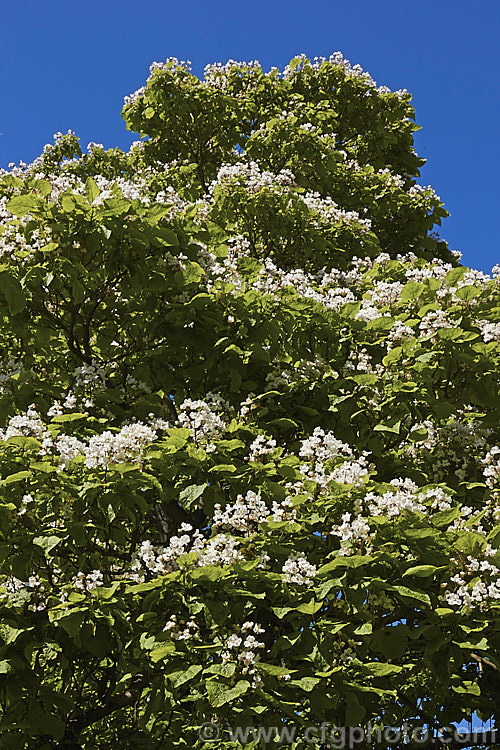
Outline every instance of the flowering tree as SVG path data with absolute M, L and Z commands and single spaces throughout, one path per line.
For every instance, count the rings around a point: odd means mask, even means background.
M 337 54 L 328 60 L 294 59 L 284 71 L 263 72 L 257 63 L 208 66 L 202 81 L 175 59 L 153 65 L 146 86 L 125 100 L 126 126 L 142 135 L 127 154 L 91 143 L 83 154 L 73 133 L 58 135 L 35 162 L 0 174 L 0 608 L 0 749 L 201 747 L 202 724 L 298 728 L 289 747 L 326 747 L 325 732 L 301 734 L 309 726 L 445 726 L 476 714 L 485 721 L 499 716 L 500 471 L 498 375 L 500 331 L 499 278 L 466 268 L 432 230 L 447 214 L 434 190 L 416 183 L 422 161 L 413 151 L 414 114 L 407 91 L 391 92 Z M 233 742 L 223 731 L 212 747 L 266 746 Z M 490 743 L 488 732 L 474 744 Z

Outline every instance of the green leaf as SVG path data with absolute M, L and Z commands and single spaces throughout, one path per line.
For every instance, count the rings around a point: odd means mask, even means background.
M 4 641 L 7 645 L 16 641 L 19 636 L 24 632 L 24 629 L 20 629 L 12 626 L 4 622 L 0 623 L 0 636 Z
M 10 475 L 0 481 L 3 485 L 16 483 L 24 480 L 32 476 L 32 472 L 28 470 L 23 470 Z
M 7 202 L 6 207 L 9 212 L 18 217 L 22 217 L 31 212 L 35 211 L 43 205 L 43 203 L 39 197 L 33 195 L 21 194 L 13 197 Z
M 87 609 L 79 608 L 68 610 L 64 609 L 60 610 L 56 609 L 49 610 L 48 614 L 49 620 L 66 631 L 70 637 L 74 637 L 79 633 L 87 614 Z
M 216 581 L 224 576 L 225 572 L 222 568 L 216 566 L 210 565 L 206 565 L 208 566 L 201 567 L 191 571 L 189 574 L 191 579 L 195 581 Z
M 456 285 L 463 277 L 466 272 L 466 268 L 462 266 L 453 268 L 446 274 L 445 280 L 446 286 L 451 287 Z
M 236 664 L 233 662 L 229 662 L 227 663 L 215 664 L 208 667 L 204 670 L 204 674 L 215 674 L 224 677 L 231 677 L 234 673 L 236 669 Z M 259 664 L 256 665 L 259 666 Z
M 151 581 L 138 584 L 133 584 L 126 587 L 126 593 L 138 594 L 150 591 L 164 586 L 164 577 L 160 578 L 157 578 Z
M 399 299 L 403 302 L 414 301 L 418 299 L 422 294 L 425 288 L 424 284 L 414 281 L 409 281 L 403 288 L 400 295 Z
M 232 464 L 219 464 L 214 466 L 209 469 L 209 473 L 233 473 L 237 471 L 237 467 Z
M 170 655 L 175 651 L 175 644 L 171 641 L 166 642 L 166 643 L 151 650 L 150 655 L 151 660 L 156 663 L 163 660 Z
M 72 413 L 59 415 L 54 416 L 51 421 L 54 423 L 66 423 L 80 420 L 88 418 L 85 414 L 79 413 Z
M 77 304 L 80 304 L 85 298 L 85 288 L 79 279 L 74 279 L 71 285 L 73 301 Z
M 312 597 L 309 602 L 300 605 L 295 609 L 299 612 L 305 614 L 314 614 L 320 610 L 323 605 L 323 601 L 317 602 Z
M 402 578 L 411 576 L 418 577 L 424 577 L 433 576 L 438 569 L 436 566 L 427 564 L 428 565 L 420 565 L 411 567 L 404 572 Z
M 377 662 L 368 662 L 363 665 L 363 670 L 376 677 L 382 677 L 399 673 L 404 669 L 400 666 L 392 664 Z
M 172 229 L 168 228 L 154 227 L 153 231 L 153 236 L 159 246 L 178 247 L 179 245 L 179 240 L 176 234 Z
M 191 485 L 183 489 L 179 494 L 179 499 L 181 503 L 184 508 L 189 509 L 194 502 L 202 495 L 205 489 L 209 486 L 208 483 L 197 485 Z
M 211 680 L 206 683 L 209 702 L 212 707 L 218 708 L 237 699 L 248 691 L 252 685 L 246 680 L 239 680 L 234 687 L 230 688 L 226 684 Z
M 469 285 L 465 285 L 456 290 L 455 295 L 463 301 L 469 301 L 481 294 L 482 290 L 482 286 Z
M 391 433 L 395 434 L 399 434 L 401 425 L 401 419 L 392 424 L 381 423 L 374 426 L 373 430 L 376 431 Z
M 256 666 L 258 670 L 264 673 L 274 677 L 280 677 L 292 674 L 296 671 L 288 668 L 272 664 L 268 664 L 261 662 L 257 662 Z
M 408 642 L 409 627 L 403 625 L 399 625 L 393 627 L 381 629 L 373 633 L 371 641 L 371 647 L 376 652 L 381 652 L 387 658 L 396 659 L 401 657 L 405 653 Z
M 89 203 L 92 204 L 95 199 L 100 195 L 100 190 L 93 178 L 89 176 L 85 183 L 85 192 Z
M 404 586 L 392 586 L 391 589 L 395 591 L 404 599 L 408 599 L 411 601 L 417 601 L 426 604 L 427 606 L 431 606 L 431 602 L 430 597 L 426 594 L 422 592 L 417 591 L 408 588 Z
M 59 248 L 59 244 L 55 242 L 50 242 L 40 248 L 40 251 L 44 253 L 52 252 L 58 249 Z
M 382 363 L 385 367 L 389 367 L 397 363 L 401 359 L 402 353 L 402 347 L 398 346 L 391 349 L 388 354 L 383 357 Z
M 33 544 L 34 544 L 42 548 L 46 554 L 50 553 L 62 540 L 60 536 L 50 535 L 52 536 L 38 536 L 33 539 Z
M 9 312 L 13 315 L 17 314 L 23 311 L 26 306 L 26 299 L 22 288 L 20 282 L 6 271 L 0 273 L 0 290 L 4 295 L 9 307 Z
M 489 648 L 489 644 L 487 638 L 481 638 L 477 643 L 473 643 L 469 641 L 464 642 L 452 641 L 461 648 L 472 650 L 480 650 L 487 651 Z
M 354 634 L 357 635 L 368 635 L 372 633 L 373 627 L 372 623 L 370 622 L 366 622 L 361 625 L 355 628 L 354 630 Z
M 177 688 L 196 677 L 202 670 L 204 668 L 200 665 L 192 664 L 187 669 L 183 669 L 169 674 L 168 673 L 167 678 L 172 685 L 172 687 Z M 151 655 L 155 652 L 153 651 Z
M 345 725 L 351 727 L 355 727 L 359 725 L 365 716 L 366 710 L 360 703 L 355 693 L 349 692 L 346 696 L 346 701 L 347 705 L 346 712 Z
M 57 467 L 51 464 L 51 462 L 47 460 L 48 461 L 43 461 L 31 462 L 30 467 L 31 471 L 40 471 L 44 473 L 52 473 L 57 471 Z
M 308 677 L 306 676 L 299 679 L 289 681 L 288 684 L 290 686 L 297 687 L 307 692 L 311 692 L 321 680 L 315 677 Z

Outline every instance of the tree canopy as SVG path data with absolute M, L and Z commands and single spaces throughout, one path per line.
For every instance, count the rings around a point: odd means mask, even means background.
M 202 748 L 199 728 L 209 722 L 222 728 L 215 748 L 270 746 L 261 740 L 234 742 L 223 727 L 297 727 L 291 748 L 328 747 L 325 735 L 304 739 L 307 726 L 442 727 L 474 717 L 496 723 L 500 690 L 500 449 L 499 434 L 500 274 L 467 269 L 434 230 L 448 214 L 434 191 L 417 183 L 423 161 L 414 151 L 415 122 L 410 93 L 389 91 L 337 53 L 329 59 L 294 58 L 286 68 L 265 73 L 257 62 L 207 66 L 202 81 L 177 59 L 153 64 L 145 87 L 126 98 L 122 117 L 141 138 L 126 153 L 91 143 L 83 152 L 74 133 L 58 134 L 37 160 L 0 172 L 0 748 L 7 750 Z

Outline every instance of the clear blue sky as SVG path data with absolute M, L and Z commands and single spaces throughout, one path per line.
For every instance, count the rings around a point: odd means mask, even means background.
M 496 0 L 358 0 L 354 2 L 335 0 L 255 0 L 248 4 L 221 0 L 172 2 L 160 0 L 138 3 L 127 0 L 89 0 L 79 4 L 60 0 L 4 1 L 0 24 L 0 167 L 12 162 L 33 160 L 56 131 L 75 130 L 84 147 L 90 140 L 125 149 L 134 138 L 126 130 L 120 114 L 124 96 L 144 84 L 150 62 L 171 56 L 192 60 L 194 73 L 200 75 L 206 62 L 259 59 L 265 69 L 286 64 L 296 53 L 327 56 L 337 50 L 370 72 L 376 81 L 393 89 L 406 88 L 413 93 L 417 120 L 423 129 L 416 134 L 417 151 L 428 160 L 419 182 L 433 185 L 451 214 L 440 231 L 454 249 L 462 250 L 464 263 L 487 271 L 500 260 L 498 237 L 498 178 L 500 163 L 498 42 L 500 29 L 500 3 Z

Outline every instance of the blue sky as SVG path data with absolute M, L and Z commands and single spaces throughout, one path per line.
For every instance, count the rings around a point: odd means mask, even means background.
M 440 231 L 452 248 L 462 250 L 464 263 L 486 271 L 500 261 L 497 226 L 498 176 L 500 171 L 498 57 L 496 50 L 500 28 L 500 3 L 496 0 L 421 0 L 411 3 L 406 0 L 317 0 L 313 2 L 258 0 L 249 3 L 152 0 L 144 4 L 125 0 L 89 0 L 80 4 L 59 0 L 26 0 L 3 4 L 0 34 L 0 167 L 12 162 L 33 160 L 56 131 L 75 130 L 84 146 L 90 141 L 126 148 L 135 137 L 126 131 L 120 113 L 124 96 L 144 84 L 150 63 L 171 56 L 192 60 L 194 73 L 200 75 L 207 62 L 259 59 L 265 69 L 286 64 L 296 53 L 327 56 L 338 49 L 354 63 L 360 63 L 378 82 L 394 89 L 406 88 L 413 93 L 417 121 L 423 128 L 415 135 L 418 153 L 428 160 L 419 182 L 433 185 L 451 214 Z

